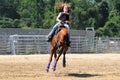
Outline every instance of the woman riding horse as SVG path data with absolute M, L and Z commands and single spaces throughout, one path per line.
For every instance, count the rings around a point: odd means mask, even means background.
M 68 28 L 68 32 L 69 32 L 69 25 L 71 22 L 70 13 L 69 15 L 70 9 L 70 5 L 66 3 L 59 3 L 58 5 L 58 9 L 59 13 L 56 19 L 57 23 L 56 23 L 51 31 L 48 35 L 48 40 L 46 41 L 50 42 L 51 41 L 53 36 L 54 36 L 55 33 L 58 28 L 58 26 L 63 25 Z M 70 34 L 68 33 L 68 40 L 70 44 Z
M 71 11 L 68 9 L 70 9 L 70 5 L 66 3 L 63 3 L 58 6 L 59 11 L 62 10 L 64 11 L 62 12 L 60 12 L 57 18 L 58 23 L 56 23 L 56 24 L 53 28 L 51 32 L 49 33 L 48 38 L 49 38 L 48 41 L 51 42 L 50 55 L 49 61 L 46 67 L 46 70 L 48 73 L 50 65 L 52 60 L 53 54 L 55 58 L 53 65 L 53 71 L 55 71 L 57 63 L 59 59 L 59 58 L 63 52 L 63 67 L 67 66 L 66 65 L 66 60 L 65 55 L 68 49 L 70 43 L 69 39 L 70 41 L 69 30 L 69 25 L 68 25 L 71 21 L 69 17 L 69 13 L 67 12 Z M 59 27 L 60 29 L 56 35 L 54 35 L 56 31 Z M 57 57 L 57 53 L 59 54 Z

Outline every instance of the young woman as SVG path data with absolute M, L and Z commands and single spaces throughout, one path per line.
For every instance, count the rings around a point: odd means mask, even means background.
M 63 25 L 68 28 L 69 31 L 69 25 L 71 22 L 70 13 L 69 15 L 70 9 L 70 5 L 67 3 L 59 3 L 58 5 L 58 9 L 59 13 L 56 19 L 57 23 L 56 23 L 51 31 L 48 35 L 48 40 L 46 41 L 50 42 L 54 34 L 58 28 L 58 26 Z M 70 39 L 70 35 L 68 35 L 69 40 L 68 38 L 69 41 Z

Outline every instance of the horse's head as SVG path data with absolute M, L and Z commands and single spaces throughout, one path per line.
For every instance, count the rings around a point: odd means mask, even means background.
M 57 35 L 58 40 L 57 38 L 59 45 L 60 46 L 65 46 L 67 42 L 68 30 L 68 28 L 64 26 L 61 26 L 59 27 L 60 29 Z
M 68 41 L 67 42 L 68 34 L 68 28 L 63 25 L 60 25 L 58 29 L 58 31 L 56 35 L 52 38 L 51 45 L 54 47 L 56 44 L 57 42 L 58 46 L 66 46 Z

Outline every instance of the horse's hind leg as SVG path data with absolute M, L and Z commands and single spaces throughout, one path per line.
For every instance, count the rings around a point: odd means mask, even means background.
M 63 56 L 63 67 L 66 67 L 66 58 L 64 53 Z
M 63 54 L 63 67 L 66 67 L 66 57 L 65 54 L 66 56 L 66 52 L 68 49 L 69 48 L 65 48 Z

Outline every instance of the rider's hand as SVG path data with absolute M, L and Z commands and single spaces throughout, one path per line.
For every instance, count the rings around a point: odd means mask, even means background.
M 61 24 L 64 24 L 66 22 L 62 21 L 61 20 Z
M 65 21 L 65 23 L 69 24 L 69 21 Z

